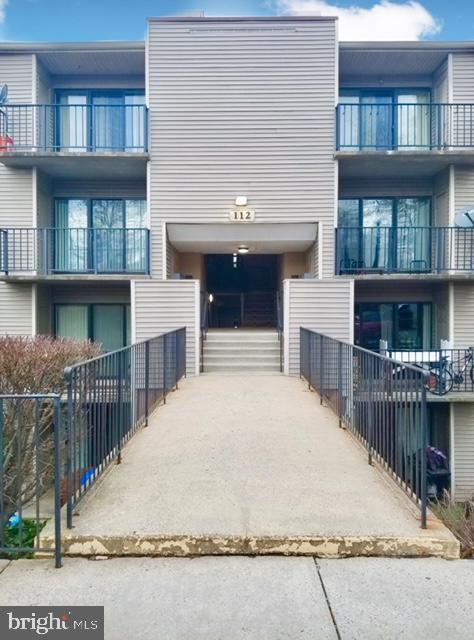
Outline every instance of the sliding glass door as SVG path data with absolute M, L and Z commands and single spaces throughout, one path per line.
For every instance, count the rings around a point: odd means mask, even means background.
M 369 89 L 342 90 L 339 100 L 338 142 L 340 149 L 358 148 L 367 150 L 412 149 L 429 148 L 431 139 L 431 130 L 430 91 L 422 89 L 418 90 L 394 89 L 381 90 Z
M 355 343 L 367 349 L 378 351 L 380 339 L 386 341 L 389 349 L 409 350 L 414 349 L 431 349 L 431 303 L 403 302 L 391 302 L 389 303 L 362 303 L 356 304 L 355 315 Z
M 59 272 L 139 273 L 147 271 L 148 235 L 145 227 L 146 221 L 146 199 L 120 199 L 112 198 L 90 199 L 61 198 L 55 200 L 54 259 L 54 271 Z
M 55 304 L 55 337 L 69 338 L 81 341 L 90 340 L 101 344 L 104 351 L 110 352 L 121 348 L 129 344 L 131 340 L 130 327 L 130 304 L 89 304 L 82 303 L 78 304 Z
M 145 147 L 145 100 L 143 91 L 120 90 L 106 91 L 96 91 L 62 90 L 57 93 L 56 124 L 56 139 L 55 146 L 58 150 L 73 151 L 143 151 Z
M 338 232 L 338 267 L 339 271 L 370 270 L 381 272 L 428 272 L 431 268 L 431 198 L 375 198 L 343 199 L 339 201 Z

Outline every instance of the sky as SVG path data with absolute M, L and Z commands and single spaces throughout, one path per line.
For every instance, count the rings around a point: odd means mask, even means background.
M 127 40 L 144 39 L 147 17 L 191 14 L 198 15 L 203 12 L 205 16 L 241 15 L 260 16 L 312 14 L 339 16 L 339 36 L 341 40 L 474 40 L 474 0 L 356 0 L 155 0 L 0 0 L 0 40 L 19 41 L 54 41 Z

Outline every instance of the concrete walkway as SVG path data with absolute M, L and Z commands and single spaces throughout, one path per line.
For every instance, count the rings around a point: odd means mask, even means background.
M 73 554 L 192 555 L 220 553 L 304 553 L 322 556 L 361 555 L 441 555 L 454 558 L 458 552 L 457 542 L 440 523 L 432 519 L 428 531 L 419 528 L 419 513 L 393 483 L 375 468 L 368 466 L 366 455 L 346 431 L 339 429 L 332 410 L 320 406 L 319 397 L 300 380 L 279 375 L 230 375 L 208 374 L 184 381 L 166 404 L 155 412 L 149 426 L 136 435 L 124 451 L 122 465 L 115 465 L 82 503 L 72 531 L 65 531 L 65 551 Z
M 63 569 L 55 570 L 50 561 L 16 561 L 9 564 L 0 575 L 1 606 L 38 605 L 48 606 L 101 605 L 105 607 L 105 639 L 110 640 L 153 640 L 292 640 L 308 638 L 314 640 L 417 640 L 421 638 L 471 640 L 473 623 L 474 565 L 472 561 L 447 561 L 439 559 L 397 559 L 362 558 L 339 560 L 315 560 L 308 558 L 258 557 L 207 558 L 190 559 L 168 558 L 119 558 L 96 562 L 83 559 L 66 559 Z

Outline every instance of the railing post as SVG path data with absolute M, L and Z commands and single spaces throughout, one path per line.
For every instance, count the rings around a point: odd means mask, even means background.
M 163 337 L 163 395 L 164 393 L 163 398 L 164 404 L 166 404 L 167 386 L 167 377 L 166 373 L 167 365 L 166 359 L 167 361 L 167 334 L 164 334 Z
M 145 426 L 148 426 L 149 412 L 149 352 L 149 343 L 148 339 L 145 343 L 145 378 L 144 382 L 145 386 Z
M 421 412 L 421 475 L 420 499 L 421 505 L 421 528 L 426 529 L 427 527 L 427 482 L 426 461 L 426 457 L 428 445 L 427 414 L 427 395 L 426 386 L 423 379 L 422 389 Z
M 67 438 L 66 443 L 66 504 L 67 502 L 66 512 L 67 528 L 72 529 L 72 494 L 73 490 L 72 473 L 73 441 L 73 391 L 72 370 L 69 368 L 65 368 L 65 376 L 67 388 L 67 427 L 66 434 Z
M 55 532 L 55 567 L 59 569 L 62 565 L 61 558 L 61 426 L 60 397 L 54 398 L 54 506 L 55 520 L 54 524 Z
M 174 333 L 175 349 L 174 360 L 175 381 L 175 390 L 178 390 L 178 362 L 179 350 L 178 339 L 179 333 L 178 331 Z
M 125 382 L 125 368 L 124 363 L 126 351 L 119 351 L 117 355 L 118 357 L 118 377 L 117 400 L 117 405 L 119 409 L 119 413 L 121 416 L 121 409 L 123 401 L 123 386 Z M 122 434 L 122 422 L 120 419 L 117 425 L 117 464 L 121 464 Z M 130 363 L 132 367 L 133 358 L 131 356 Z M 113 360 L 112 365 L 113 367 Z
M 372 454 L 374 439 L 373 405 L 372 388 L 374 380 L 374 376 L 372 374 L 373 363 L 372 359 L 363 358 L 364 365 L 366 366 L 367 378 L 366 392 L 367 394 L 367 404 L 368 412 L 367 410 L 368 422 L 368 464 L 371 466 L 373 461 Z
M 8 243 L 8 231 L 4 231 L 2 234 L 2 246 L 3 266 L 3 270 L 6 276 L 9 272 L 9 268 Z
M 342 428 L 342 409 L 343 401 L 342 384 L 343 380 L 342 373 L 342 350 L 343 346 L 342 342 L 338 342 L 338 409 L 339 427 Z
M 324 363 L 324 357 L 323 353 L 324 345 L 324 338 L 321 334 L 320 341 L 320 369 L 319 367 L 320 375 L 320 405 L 323 405 L 323 397 L 324 389 L 323 391 L 324 383 L 324 369 L 323 371 Z

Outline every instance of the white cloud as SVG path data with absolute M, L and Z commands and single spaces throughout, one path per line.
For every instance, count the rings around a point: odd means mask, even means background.
M 3 24 L 5 21 L 6 16 L 5 11 L 8 0 L 0 0 L 0 24 Z
M 419 40 L 425 37 L 437 34 L 441 29 L 441 23 L 421 4 L 415 0 L 399 3 L 388 0 L 380 0 L 368 8 L 355 5 L 348 7 L 341 7 L 324 0 L 276 0 L 277 7 L 283 14 L 302 15 L 309 15 L 313 14 L 337 16 L 339 20 L 339 40 L 385 40 L 383 41 L 398 40 L 402 41 Z

